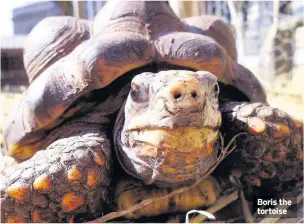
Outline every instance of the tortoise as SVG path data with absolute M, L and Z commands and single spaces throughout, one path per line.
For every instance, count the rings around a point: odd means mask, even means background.
M 129 176 L 152 188 L 188 186 L 212 173 L 215 178 L 225 181 L 237 180 L 248 195 L 262 195 L 266 192 L 287 192 L 292 188 L 300 189 L 302 182 L 302 140 L 303 132 L 302 123 L 280 110 L 268 105 L 263 87 L 250 71 L 238 63 L 234 37 L 227 24 L 218 18 L 204 15 L 181 20 L 174 13 L 167 2 L 127 2 L 109 1 L 92 22 L 71 17 L 52 17 L 44 19 L 31 32 L 24 53 L 24 61 L 30 84 L 4 132 L 5 143 L 4 154 L 12 156 L 19 164 L 14 168 L 6 170 L 1 182 L 1 222 L 57 222 L 76 221 L 75 217 L 82 217 L 81 221 L 91 220 L 111 211 L 113 183 L 122 176 Z M 222 157 L 223 139 L 227 142 L 236 139 L 234 150 L 227 158 Z

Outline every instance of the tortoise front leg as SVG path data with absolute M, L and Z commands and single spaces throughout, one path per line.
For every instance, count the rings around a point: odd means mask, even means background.
M 7 170 L 1 187 L 1 222 L 62 222 L 73 221 L 75 217 L 77 221 L 84 221 L 95 217 L 101 215 L 108 201 L 107 193 L 110 182 L 111 154 L 110 144 L 108 138 L 101 126 L 96 124 L 80 122 L 71 122 L 61 126 L 51 132 L 46 142 L 57 139 L 44 150 L 39 151 L 30 159 L 20 164 L 12 171 Z
M 225 140 L 228 141 L 234 136 L 239 133 L 246 132 L 237 138 L 237 150 L 231 154 L 219 168 L 219 170 L 223 169 L 229 169 L 231 175 L 240 179 L 245 188 L 248 193 L 260 195 L 274 195 L 279 193 L 288 192 L 295 189 L 300 189 L 303 182 L 303 123 L 294 119 L 283 111 L 272 107 L 264 103 L 249 103 L 231 102 L 222 104 L 221 108 L 223 120 L 222 132 L 225 136 Z

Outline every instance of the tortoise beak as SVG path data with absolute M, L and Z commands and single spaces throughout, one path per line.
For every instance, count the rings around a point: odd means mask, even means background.
M 214 162 L 216 157 L 218 148 L 216 143 L 219 135 L 219 131 L 214 129 L 204 128 L 200 129 L 195 127 L 186 127 L 182 128 L 171 129 L 161 128 L 153 128 L 139 129 L 123 132 L 121 136 L 122 140 L 121 148 L 118 157 L 122 156 L 121 160 L 124 161 L 125 169 L 134 176 L 143 180 L 147 184 L 158 183 L 164 183 L 168 185 L 173 184 L 177 184 L 186 182 L 190 180 L 196 179 L 204 174 Z

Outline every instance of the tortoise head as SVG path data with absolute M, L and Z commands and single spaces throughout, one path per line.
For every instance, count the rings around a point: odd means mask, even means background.
M 164 185 L 183 183 L 200 178 L 211 168 L 217 158 L 217 141 L 219 134 L 219 128 L 221 124 L 221 114 L 218 107 L 218 99 L 219 89 L 216 76 L 208 72 L 194 72 L 183 70 L 173 70 L 156 73 L 143 73 L 134 77 L 131 83 L 131 89 L 128 97 L 117 118 L 114 137 L 115 141 L 118 159 L 125 170 L 130 174 L 142 180 L 147 184 L 154 183 Z

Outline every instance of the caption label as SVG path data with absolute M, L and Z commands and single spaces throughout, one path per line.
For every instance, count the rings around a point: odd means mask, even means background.
M 294 211 L 298 209 L 293 204 L 294 198 L 288 198 L 278 197 L 274 198 L 268 197 L 264 197 L 262 198 L 254 198 L 253 203 L 254 201 L 254 212 L 260 217 L 286 217 L 291 218 L 295 215 Z M 290 212 L 292 208 L 293 212 Z

